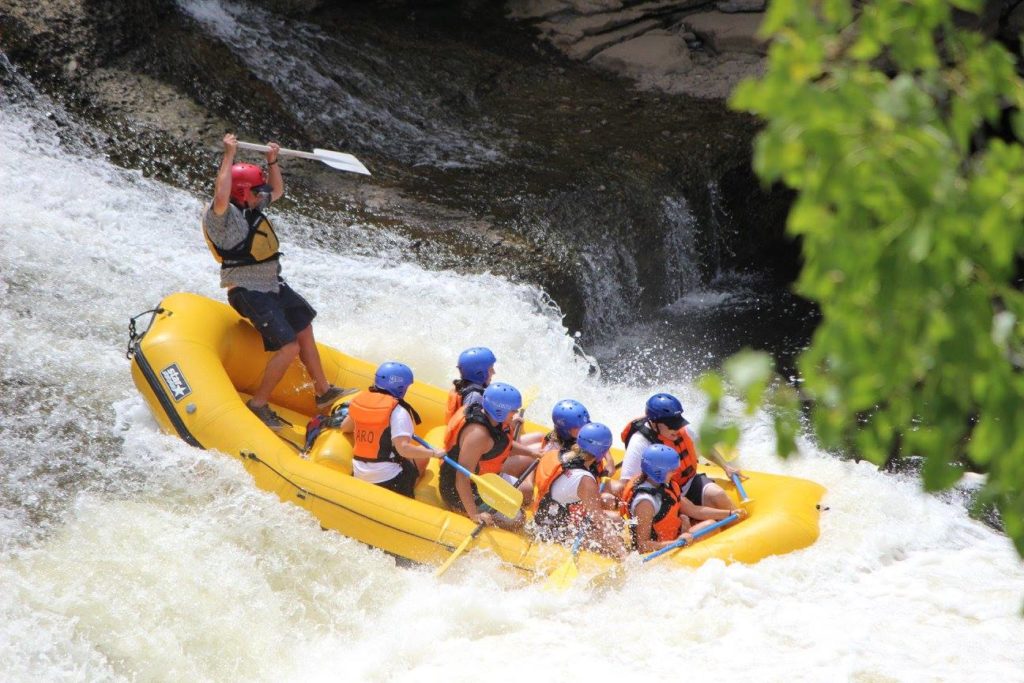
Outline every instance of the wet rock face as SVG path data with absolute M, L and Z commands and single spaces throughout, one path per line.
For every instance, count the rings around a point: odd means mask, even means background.
M 163 20 L 174 12 L 174 0 L 125 0 L 121 2 L 114 0 L 0 0 L 0 28 L 3 32 L 1 44 L 10 57 L 16 61 L 28 63 L 41 77 L 58 78 L 73 81 L 89 70 L 136 46 L 159 28 Z
M 312 12 L 320 8 L 325 4 L 324 0 L 253 0 L 254 4 L 261 6 L 270 11 L 287 16 L 301 16 Z
M 725 99 L 739 81 L 762 72 L 766 45 L 757 35 L 765 7 L 765 0 L 727 0 L 711 3 L 706 0 L 655 0 L 644 2 L 577 0 L 509 0 L 510 16 L 530 23 L 549 41 L 569 56 L 632 79 L 641 88 L 711 99 Z
M 779 242 L 784 211 L 758 212 L 768 202 L 786 204 L 786 195 L 763 194 L 749 171 L 749 144 L 757 123 L 727 111 L 721 101 L 634 90 L 633 83 L 569 60 L 537 40 L 531 24 L 509 21 L 500 5 L 488 3 L 334 3 L 266 0 L 258 5 L 182 0 L 0 0 L 0 48 L 39 84 L 104 133 L 95 143 L 114 161 L 205 195 L 219 163 L 219 141 L 227 129 L 255 142 L 275 138 L 294 148 L 326 147 L 354 152 L 375 172 L 372 180 L 341 174 L 314 163 L 286 161 L 287 200 L 302 210 L 337 221 L 385 227 L 408 238 L 408 256 L 428 266 L 497 273 L 539 284 L 560 303 L 571 329 L 603 329 L 663 305 L 726 267 L 772 269 L 752 256 Z M 701 60 L 697 33 L 674 31 L 664 19 L 647 16 L 654 25 L 625 42 L 599 48 L 589 57 L 635 71 L 634 78 L 673 81 Z M 635 24 L 607 13 L 628 6 L 596 0 L 586 5 L 594 23 L 578 25 L 577 49 L 610 31 L 635 32 Z M 353 249 L 343 238 L 318 237 L 326 248 Z

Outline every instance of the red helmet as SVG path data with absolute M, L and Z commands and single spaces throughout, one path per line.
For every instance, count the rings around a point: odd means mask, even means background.
M 244 204 L 248 195 L 248 191 L 258 192 L 263 190 L 265 185 L 265 177 L 261 168 L 257 165 L 246 163 L 235 163 L 231 169 L 232 184 L 231 189 L 231 198 L 240 204 Z

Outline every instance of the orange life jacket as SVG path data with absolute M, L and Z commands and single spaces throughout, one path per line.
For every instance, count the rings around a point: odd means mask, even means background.
M 460 438 L 463 431 L 469 424 L 479 424 L 485 427 L 493 441 L 493 446 L 480 457 L 474 474 L 499 473 L 511 452 L 513 440 L 509 429 L 503 425 L 492 425 L 481 404 L 470 404 L 455 414 L 447 426 L 445 445 L 445 450 L 449 458 L 458 461 L 460 452 Z M 440 466 L 439 491 L 446 504 L 453 509 L 461 509 L 462 505 L 455 484 L 457 470 L 443 460 Z M 473 488 L 475 493 L 476 488 L 474 483 Z
M 394 461 L 401 457 L 394 451 L 391 438 L 390 420 L 393 410 L 400 405 L 408 411 L 417 425 L 421 420 L 414 409 L 407 403 L 375 387 L 370 388 L 355 395 L 349 405 L 349 414 L 354 424 L 353 434 L 354 438 L 353 458 L 365 462 Z
M 547 531 L 553 533 L 552 539 L 564 539 L 570 535 L 571 527 L 576 527 L 583 522 L 585 511 L 583 503 L 579 500 L 566 506 L 554 500 L 550 494 L 553 484 L 564 474 L 575 469 L 586 470 L 599 479 L 602 474 L 596 465 L 585 466 L 583 457 L 567 448 L 557 450 L 549 450 L 539 461 L 535 476 L 535 480 L 537 488 L 532 505 L 535 523 Z
M 597 478 L 602 475 L 596 466 L 587 467 L 583 463 L 583 457 L 567 449 L 558 450 L 550 450 L 541 458 L 537 466 L 535 477 L 535 481 L 537 489 L 531 509 L 536 513 L 542 500 L 550 497 L 550 490 L 555 481 L 563 474 L 573 469 L 582 469 L 588 471 Z
M 669 541 L 677 539 L 681 533 L 682 525 L 680 517 L 679 502 L 680 498 L 678 485 L 671 481 L 663 485 L 657 485 L 647 479 L 646 475 L 641 474 L 629 481 L 623 491 L 622 496 L 625 503 L 625 514 L 629 519 L 633 502 L 637 495 L 648 492 L 654 498 L 656 508 L 652 523 L 650 540 L 663 541 Z M 630 531 L 634 549 L 638 546 L 635 524 L 630 524 Z
M 453 386 L 448 395 L 445 417 L 445 424 L 449 423 L 454 415 L 462 408 L 466 399 L 469 394 L 474 393 L 482 394 L 486 388 L 481 385 L 460 379 L 453 381 Z
M 697 452 L 690 436 L 684 425 L 677 431 L 674 438 L 661 436 L 659 432 L 652 428 L 645 417 L 639 417 L 628 423 L 621 433 L 622 442 L 628 447 L 629 440 L 634 434 L 639 433 L 652 444 L 661 443 L 675 450 L 680 455 L 680 467 L 672 473 L 672 480 L 681 488 L 696 475 L 696 470 L 698 463 Z
M 494 443 L 492 447 L 482 455 L 477 465 L 476 474 L 495 473 L 500 473 L 506 459 L 510 455 L 513 443 L 510 430 L 503 425 L 493 426 L 480 404 L 471 404 L 455 415 L 448 424 L 448 435 L 445 441 L 445 449 L 449 457 L 458 462 L 461 433 L 468 424 L 482 424 L 487 430 Z M 442 462 L 442 470 L 445 466 L 454 473 L 455 469 Z

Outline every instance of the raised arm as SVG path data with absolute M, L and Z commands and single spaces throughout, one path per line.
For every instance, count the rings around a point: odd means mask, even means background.
M 232 133 L 226 133 L 223 139 L 224 154 L 216 179 L 213 206 L 214 213 L 219 216 L 224 214 L 229 204 L 232 183 L 231 170 L 237 149 L 237 137 Z
M 271 201 L 275 201 L 281 198 L 284 194 L 284 187 L 283 178 L 278 160 L 278 154 L 280 147 L 278 143 L 271 141 L 267 143 L 270 150 L 266 152 L 266 158 L 268 166 L 268 182 L 271 186 Z

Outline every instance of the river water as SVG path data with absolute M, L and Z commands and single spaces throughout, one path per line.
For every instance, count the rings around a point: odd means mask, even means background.
M 916 481 L 837 459 L 804 438 L 801 457 L 782 463 L 772 456 L 769 417 L 760 414 L 744 421 L 741 466 L 809 478 L 828 487 L 819 541 L 808 549 L 748 566 L 711 562 L 692 572 L 654 565 L 632 572 L 620 587 L 599 593 L 580 587 L 556 596 L 502 574 L 488 556 L 469 555 L 440 581 L 427 569 L 401 568 L 387 555 L 321 529 L 308 514 L 256 489 L 238 463 L 215 452 L 198 451 L 159 431 L 133 386 L 124 354 L 127 320 L 176 290 L 188 290 L 219 298 L 216 271 L 197 228 L 203 199 L 110 164 L 78 141 L 88 133 L 43 97 L 0 101 L 0 241 L 0 670 L 5 681 L 216 680 L 514 681 L 526 676 L 540 680 L 670 680 L 1024 680 L 1024 569 L 1006 537 L 968 518 L 961 500 L 923 495 Z M 418 378 L 442 385 L 452 377 L 454 357 L 466 345 L 487 344 L 498 353 L 498 378 L 541 390 L 530 416 L 543 421 L 544 408 L 565 395 L 582 399 L 596 419 L 618 426 L 638 412 L 646 396 L 660 389 L 679 393 L 695 421 L 703 411 L 688 364 L 663 362 L 683 351 L 684 341 L 664 332 L 679 315 L 698 328 L 699 312 L 749 305 L 751 288 L 724 280 L 718 290 L 683 296 L 659 324 L 628 330 L 596 349 L 573 337 L 542 290 L 494 276 L 431 271 L 402 262 L 403 239 L 336 214 L 321 222 L 278 211 L 285 246 L 284 273 L 319 308 L 318 339 L 369 360 L 401 359 L 415 368 Z M 351 252 L 327 253 L 313 237 L 324 229 L 350 237 Z

